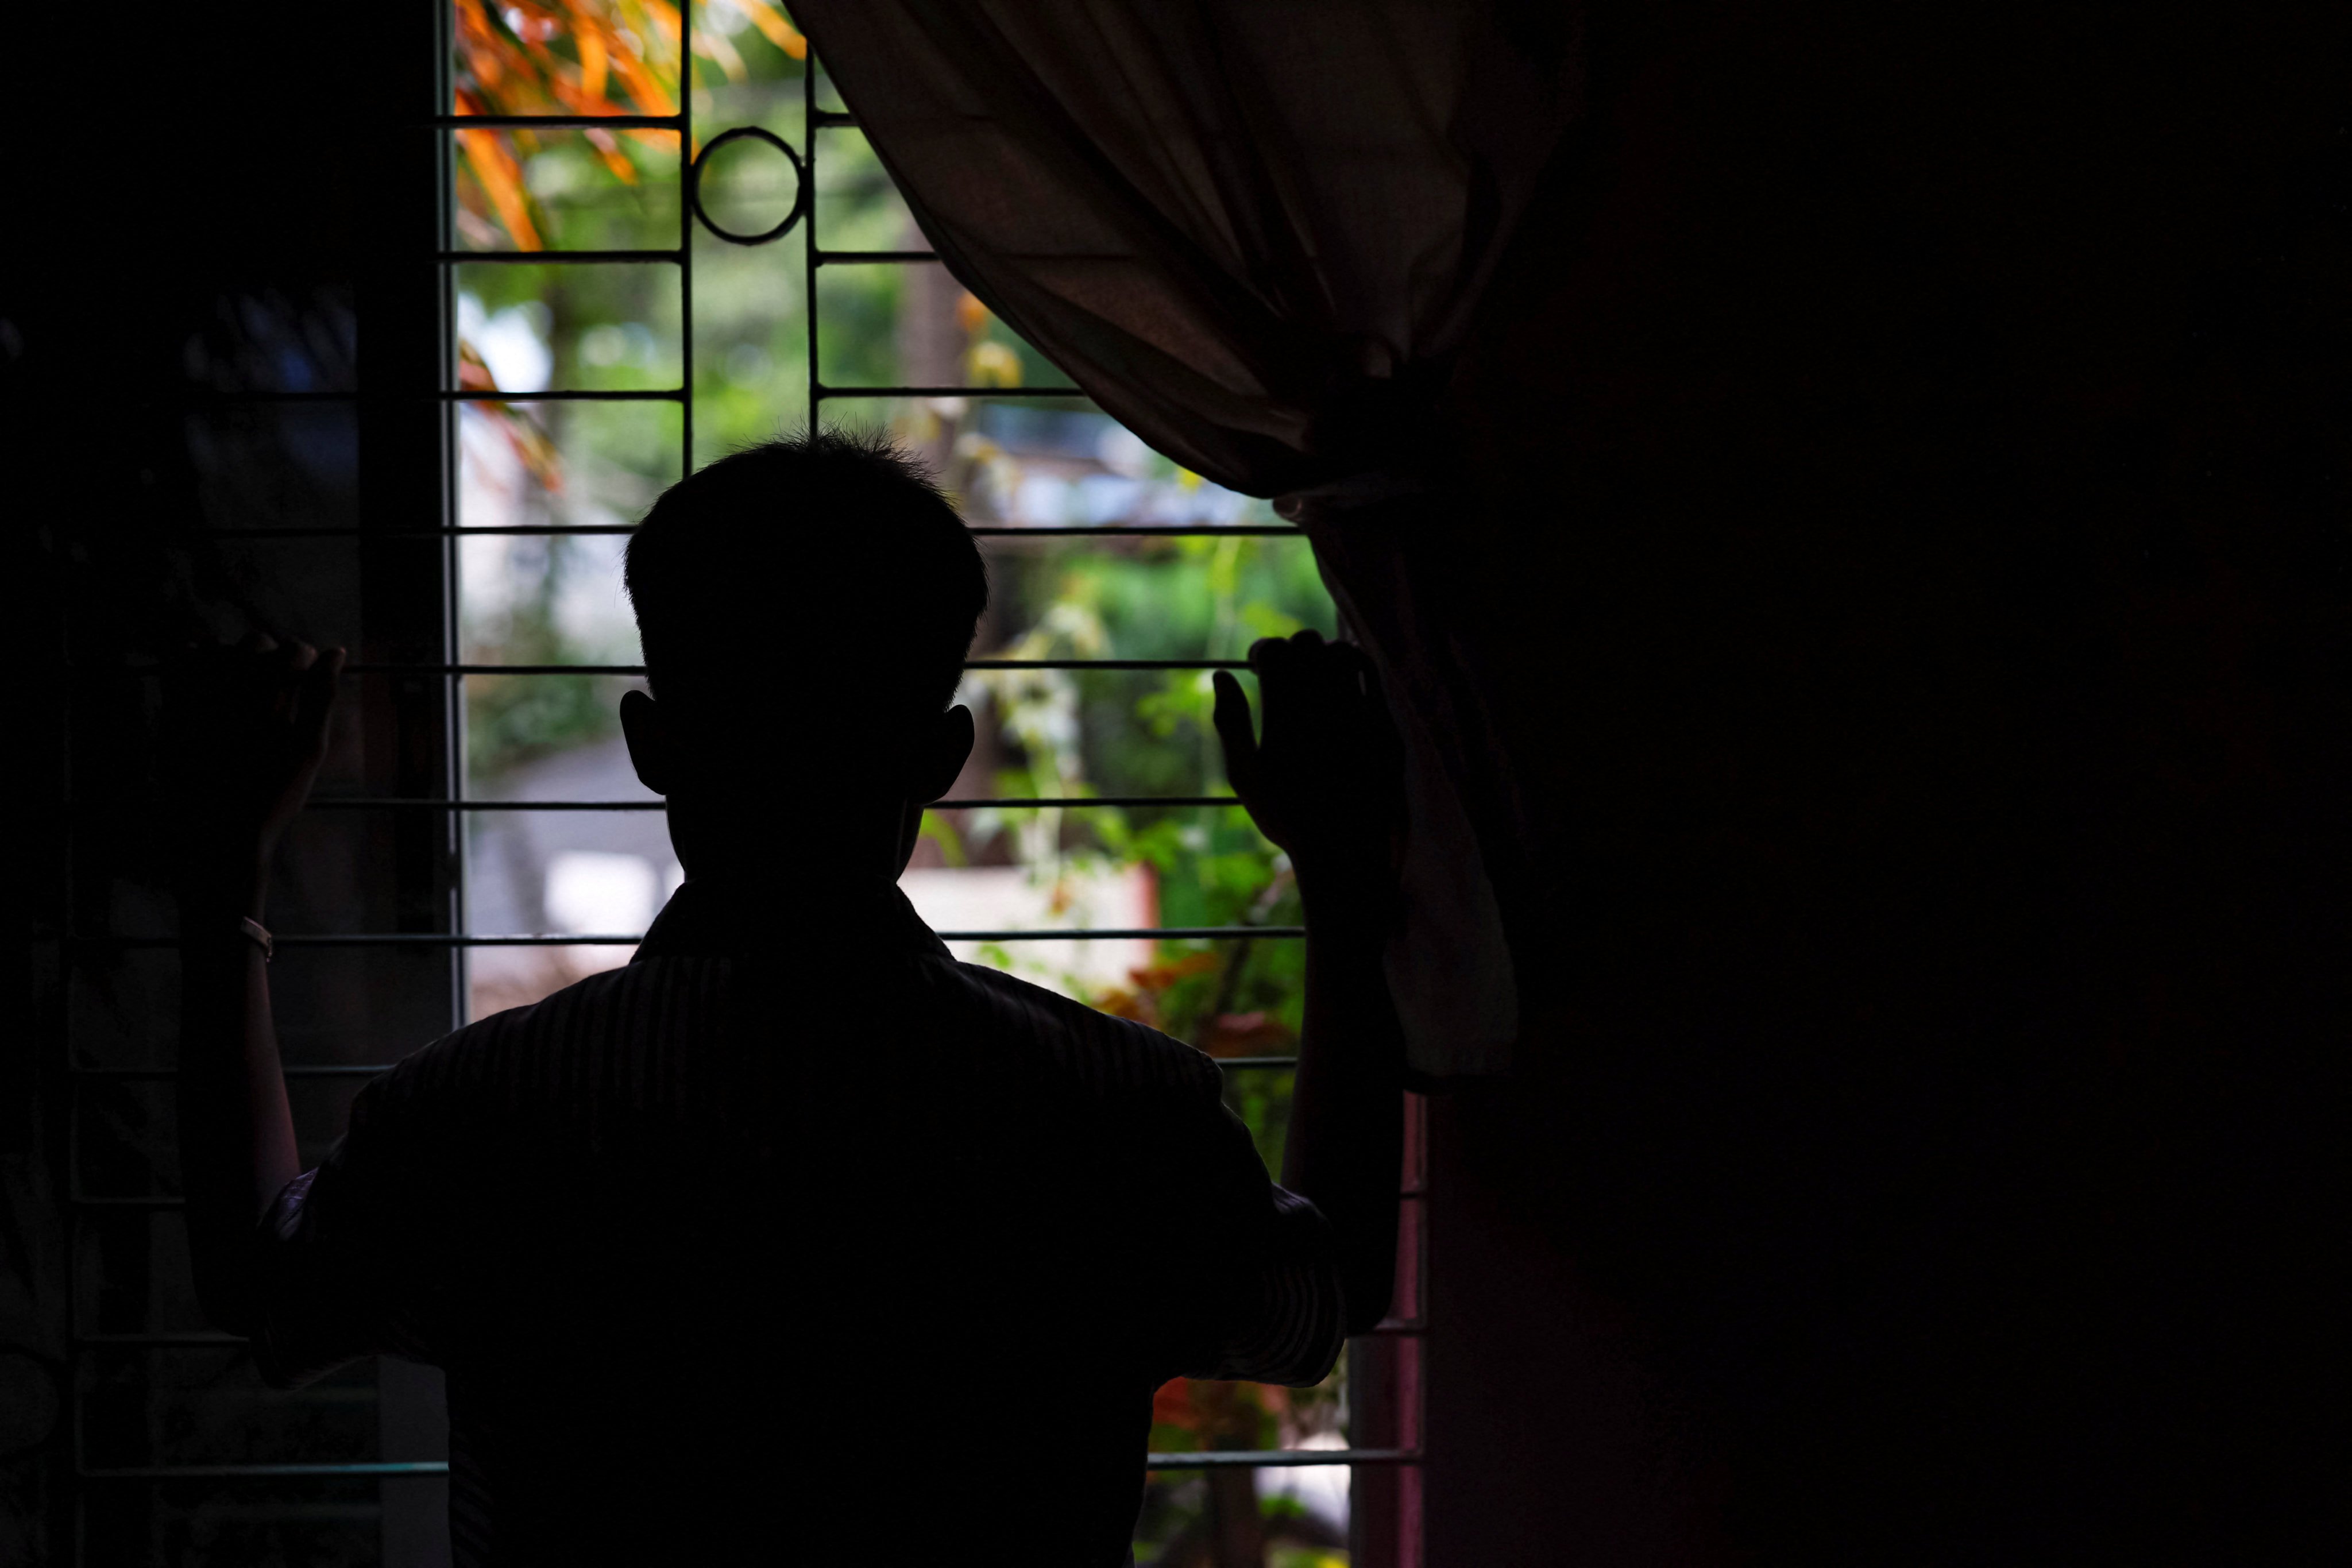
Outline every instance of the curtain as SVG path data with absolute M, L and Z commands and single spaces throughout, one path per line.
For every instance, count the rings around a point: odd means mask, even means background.
M 1268 497 L 1309 531 L 1344 624 L 1380 665 L 1408 751 L 1412 844 L 1406 868 L 1407 916 L 1387 963 L 1416 1074 L 1436 1078 L 1501 1070 L 1517 1030 L 1516 980 L 1497 905 L 1461 794 L 1462 751 L 1423 616 L 1392 542 L 1402 530 L 1440 526 L 1445 463 L 1429 415 L 1489 276 L 1577 100 L 1573 12 L 1535 5 L 1318 0 L 799 0 L 793 11 L 926 235 L 953 275 L 1129 428 L 1180 464 L 1235 490 Z

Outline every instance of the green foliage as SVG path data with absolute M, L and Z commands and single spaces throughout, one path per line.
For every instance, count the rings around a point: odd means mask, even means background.
M 1333 630 L 1332 610 L 1304 541 L 1233 536 L 1080 543 L 997 561 L 999 613 L 1027 630 L 992 651 L 1017 658 L 1238 657 L 1256 637 L 1286 635 L 1306 625 Z M 1019 760 L 996 780 L 1003 795 L 1214 794 L 1228 789 L 1211 720 L 1213 691 L 1204 671 L 978 671 L 964 695 L 986 707 Z M 1094 807 L 1082 812 L 1007 809 L 972 814 L 972 848 L 1009 834 L 1024 865 L 1150 866 L 1157 879 L 1160 924 L 1172 926 L 1290 925 L 1302 918 L 1286 862 L 1238 807 Z M 1304 945 L 1293 941 L 1181 941 L 1160 942 L 1154 963 L 1090 1000 L 1222 1055 L 1287 1054 L 1303 1023 Z M 1246 1123 L 1269 1170 L 1277 1170 L 1292 1092 L 1289 1072 L 1246 1068 L 1228 1073 L 1227 1100 Z

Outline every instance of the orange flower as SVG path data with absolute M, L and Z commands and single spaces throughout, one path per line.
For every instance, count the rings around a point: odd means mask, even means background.
M 1180 1376 L 1161 1385 L 1154 1394 L 1151 1420 L 1154 1425 L 1167 1425 L 1189 1431 L 1198 1431 L 1201 1417 L 1192 1401 L 1189 1381 Z
M 1291 1043 L 1294 1037 L 1287 1026 L 1260 1010 L 1246 1013 L 1217 1015 L 1211 1022 L 1202 1047 L 1213 1058 L 1272 1054 Z

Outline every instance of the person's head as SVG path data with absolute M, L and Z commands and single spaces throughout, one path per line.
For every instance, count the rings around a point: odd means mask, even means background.
M 671 798 L 672 832 L 690 872 L 767 847 L 790 857 L 848 856 L 862 872 L 874 870 L 887 847 L 902 867 L 925 803 L 946 793 L 971 749 L 971 715 L 951 702 L 987 593 L 985 567 L 968 531 L 921 467 L 881 437 L 829 431 L 765 443 L 714 462 L 662 494 L 628 542 L 624 579 L 639 625 L 650 694 L 629 693 L 621 711 L 633 761 L 646 786 Z

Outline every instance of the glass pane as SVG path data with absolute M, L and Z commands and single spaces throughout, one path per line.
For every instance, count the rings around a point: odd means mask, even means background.
M 796 142 L 800 132 L 806 42 L 782 8 L 767 0 L 698 0 L 692 9 L 695 26 L 694 111 L 696 124 L 708 135 L 738 125 L 760 124 Z
M 453 113 L 463 114 L 530 115 L 667 115 L 677 112 L 678 9 L 670 0 L 454 0 Z
M 287 1063 L 395 1061 L 447 1029 L 446 952 L 428 948 L 318 947 L 288 943 L 279 946 L 272 969 L 281 1049 Z M 76 1068 L 143 1069 L 175 1068 L 180 966 L 177 952 L 164 948 L 110 952 L 93 947 L 72 969 L 67 998 Z M 334 926 L 305 917 L 301 924 L 272 922 L 278 932 L 385 930 L 386 924 L 357 920 Z M 391 812 L 334 815 L 389 819 Z M 280 863 L 280 893 L 290 879 Z M 273 914 L 285 901 L 272 897 Z
M 976 390 L 1072 386 L 1069 377 L 1002 323 L 937 262 L 827 265 L 819 275 L 819 359 L 827 386 L 963 386 Z
M 680 385 L 678 268 L 670 263 L 553 265 L 472 263 L 457 265 L 458 389 L 513 392 L 673 389 Z
M 695 302 L 696 462 L 698 466 L 745 446 L 801 428 L 807 420 L 806 318 L 803 300 L 803 237 L 798 229 L 779 242 L 753 248 L 724 242 L 698 229 L 694 246 Z
M 626 534 L 553 535 L 470 535 L 461 541 L 459 558 L 460 635 L 467 663 L 633 665 L 641 659 L 635 627 L 620 577 Z M 567 676 L 515 679 L 564 679 Z M 477 682 L 504 679 L 477 676 Z
M 934 811 L 917 865 L 928 885 L 917 906 L 979 908 L 967 929 L 1017 930 L 1050 923 L 1177 927 L 1295 924 L 1300 916 L 1286 865 L 1238 807 L 1125 806 L 1064 808 L 986 806 Z M 1239 658 L 1254 638 L 1313 626 L 1329 635 L 1335 617 L 1305 540 L 1294 537 L 1029 537 L 985 536 L 992 595 L 975 655 L 1013 659 Z M 1210 717 L 1213 689 L 1206 670 L 971 669 L 960 694 L 980 721 L 975 757 L 954 790 L 957 798 L 1192 795 L 1228 793 Z M 1045 942 L 979 943 L 966 955 L 1146 1022 L 1221 1056 L 1287 1054 L 1300 1026 L 1304 952 L 1294 940 L 1244 943 L 1199 940 L 1078 944 Z M 1256 1078 L 1235 1103 L 1276 1159 L 1287 1107 L 1287 1080 Z M 1116 920 L 1090 910 L 1089 901 L 1123 911 Z M 1065 905 L 1086 910 L 1080 919 L 1057 918 Z
M 988 566 L 992 595 L 975 655 L 992 658 L 1238 658 L 1261 637 L 1286 637 L 1307 627 L 1332 636 L 1337 616 L 1304 535 L 1066 535 L 1013 533 L 983 535 L 979 542 Z
M 112 1486 L 98 1493 L 105 1503 L 89 1508 L 80 1557 L 89 1563 L 169 1563 L 183 1568 L 236 1568 L 254 1563 L 373 1563 L 381 1561 L 391 1489 L 421 1486 L 417 1481 L 383 1482 L 364 1479 L 282 1483 L 271 1501 L 256 1501 L 257 1485 L 248 1479 L 176 1481 L 169 1487 Z M 364 1397 L 356 1387 L 344 1397 Z
M 678 134 L 660 130 L 484 129 L 454 132 L 457 205 L 453 221 L 457 246 L 465 250 L 493 252 L 557 249 L 676 249 L 680 238 Z
M 815 132 L 817 235 L 822 247 L 834 250 L 929 249 L 907 205 L 862 131 L 848 127 L 832 127 Z
M 530 1005 L 590 975 L 626 965 L 635 951 L 634 945 L 605 944 L 518 947 L 481 947 L 467 951 L 467 1022 L 472 1022 L 511 1008 Z
M 635 522 L 660 492 L 680 477 L 681 408 L 672 402 L 469 403 L 460 405 L 457 521 L 465 527 L 605 526 Z
M 1001 969 L 1174 1035 L 1218 1056 L 1286 1055 L 1294 1049 L 1302 1016 L 1303 949 L 1296 939 L 1027 940 L 993 934 L 1050 929 L 1296 925 L 1300 912 L 1286 863 L 1237 807 L 1071 807 L 940 809 L 926 815 L 925 839 L 902 884 L 920 913 L 949 938 L 959 958 Z M 1276 1148 L 1286 1111 L 1286 1085 L 1252 1082 L 1245 1090 Z M 1031 770 L 1006 770 L 998 776 L 1007 794 L 1037 778 Z M 1004 746 L 992 714 L 982 713 L 988 746 Z
M 87 1196 L 125 1198 L 178 1195 L 184 1191 L 178 1128 L 177 1084 L 170 1079 L 108 1078 L 86 1080 L 78 1095 L 74 1179 L 77 1190 Z M 360 1076 L 297 1075 L 286 1080 L 289 1109 L 296 1131 L 299 1158 L 305 1169 L 316 1164 L 347 1128 L 350 1105 L 367 1080 Z
M 820 110 L 831 112 L 846 112 L 846 108 L 820 58 L 815 64 L 817 78 L 814 97 L 816 105 Z
M 467 926 L 476 932 L 635 936 L 643 932 L 684 877 L 668 839 L 665 813 L 656 812 L 477 812 L 468 818 Z M 633 944 L 600 944 L 474 948 L 467 952 L 467 1018 L 530 1004 L 590 974 L 626 964 L 635 952 Z M 636 780 L 617 736 L 551 752 L 509 771 L 500 780 L 504 794 L 518 799 L 653 799 Z
M 222 394 L 245 392 L 318 394 L 357 391 L 357 321 L 349 288 L 328 285 L 286 292 L 276 288 L 216 296 L 208 322 L 182 344 L 182 368 L 191 384 Z
M 89 1332 L 195 1332 L 212 1330 L 194 1291 L 185 1223 L 178 1212 L 127 1208 L 89 1208 L 80 1212 L 73 1235 L 72 1283 L 79 1320 Z
M 806 220 L 781 240 L 756 247 L 723 241 L 698 224 L 693 243 L 696 420 L 694 461 L 699 466 L 739 447 L 800 428 L 807 420 L 806 314 L 803 284 Z M 696 116 L 710 137 L 735 127 L 760 127 L 803 151 L 803 81 L 806 47 L 780 10 L 740 1 L 697 7 Z M 746 140 L 722 148 L 705 184 L 706 203 L 714 220 L 738 232 L 762 233 L 790 208 L 796 177 L 781 153 Z M 745 188 L 730 193 L 731 165 Z
M 1089 1003 L 1129 984 L 1131 974 L 1152 962 L 1154 945 L 1149 939 L 1024 941 L 960 937 L 952 933 L 1062 929 L 1150 927 L 1157 924 L 1156 880 L 1148 866 L 1120 863 L 1103 857 L 1073 857 L 1052 868 L 1004 865 L 909 868 L 899 884 L 928 925 L 947 935 L 950 950 L 960 961 L 985 964 Z
M 1345 1563 L 1350 1500 L 1350 1475 L 1344 1464 L 1201 1472 L 1171 1469 L 1150 1472 L 1135 1536 L 1137 1561 L 1207 1561 L 1200 1547 L 1207 1541 L 1255 1537 L 1264 1545 L 1264 1562 L 1281 1565 Z M 1213 1448 L 1316 1449 L 1345 1447 L 1345 1357 L 1339 1370 L 1315 1389 L 1294 1389 L 1253 1384 L 1173 1380 L 1154 1395 L 1150 1447 L 1155 1453 L 1192 1453 Z
M 753 134 L 712 139 L 701 153 L 698 188 L 702 214 L 719 237 L 735 237 L 730 243 L 751 241 L 773 233 L 793 219 L 803 191 L 800 170 L 787 152 L 788 142 Z
M 266 1387 L 246 1346 L 220 1348 L 95 1348 L 80 1358 L 84 1454 L 92 1467 L 369 1460 L 379 1451 L 373 1366 L 364 1360 L 347 1365 L 300 1389 L 275 1390 Z M 143 1553 L 110 1561 L 156 1561 Z
M 632 935 L 642 933 L 683 877 L 671 846 L 664 811 L 488 811 L 469 813 L 468 920 L 474 931 L 498 933 Z M 619 745 L 578 747 L 519 771 L 506 781 L 520 799 L 633 799 L 644 796 Z M 590 954 L 619 963 L 628 954 Z
M 359 418 L 356 405 L 308 401 L 247 404 L 225 403 L 188 411 L 184 422 L 194 495 L 208 528 L 224 532 L 293 529 L 357 529 L 360 514 L 357 478 Z M 314 574 L 263 581 L 303 583 L 340 578 Z
M 470 675 L 465 681 L 467 795 L 487 797 L 512 796 L 531 779 L 530 767 L 596 744 L 618 746 L 618 696 L 633 684 L 627 678 L 587 675 Z M 505 657 L 482 662 L 522 662 L 532 635 L 545 637 L 538 646 L 576 658 L 576 647 L 565 642 L 562 621 L 531 605 L 515 617 L 519 629 L 495 650 Z
M 975 394 L 919 398 L 827 395 L 823 420 L 828 426 L 887 429 L 931 467 L 970 524 L 992 527 L 1147 526 L 1159 527 L 1287 526 L 1267 501 L 1225 489 L 1176 466 L 1084 399 Z M 825 361 L 826 379 L 835 380 L 838 367 Z M 832 312 L 835 296 L 828 291 L 821 303 Z

